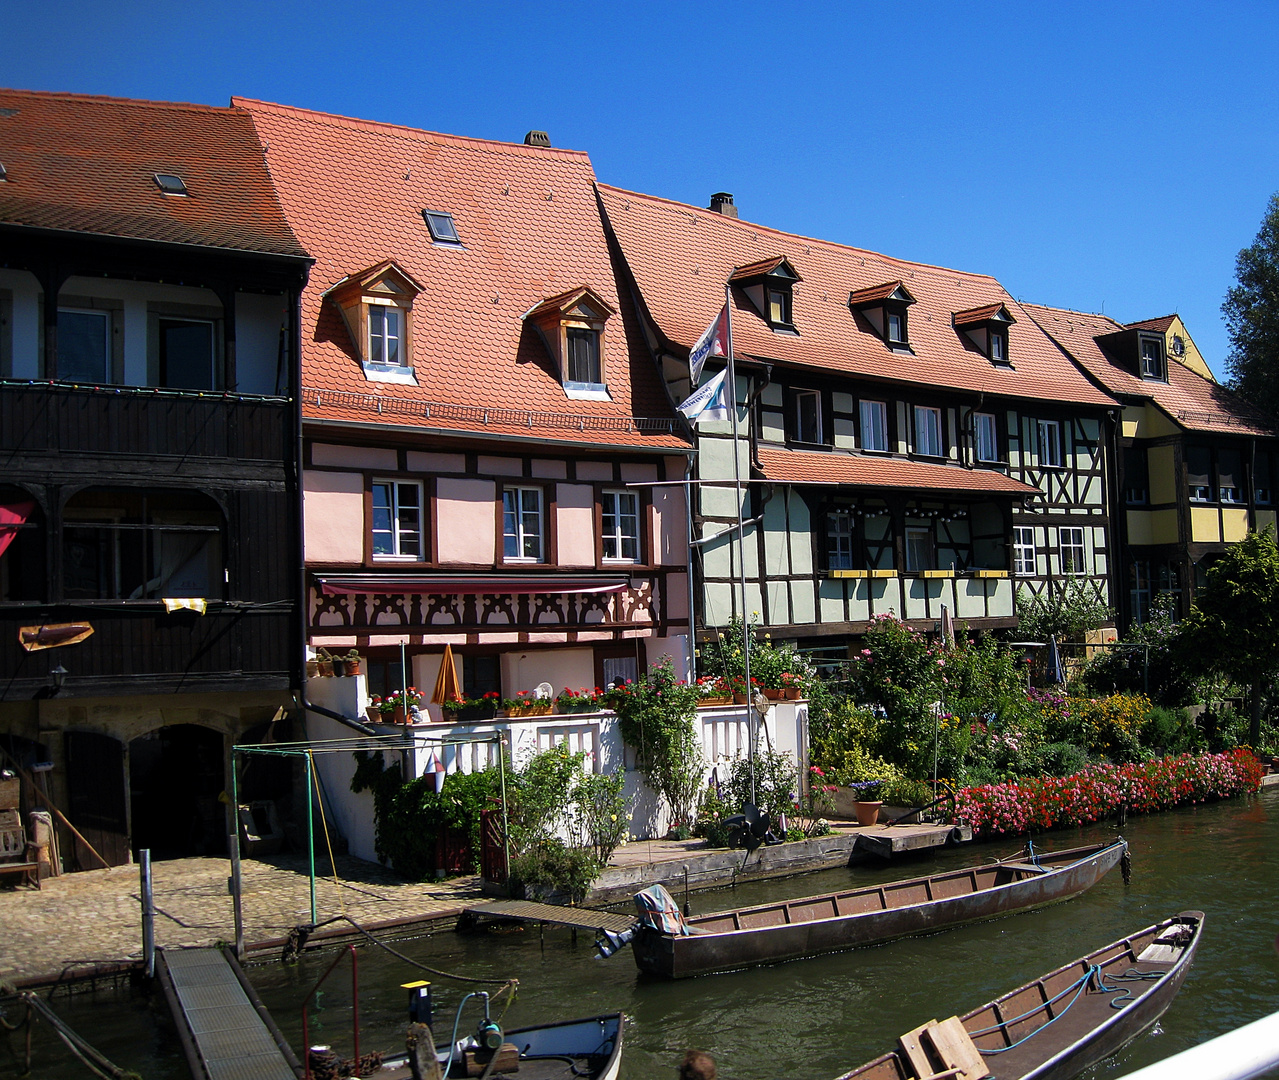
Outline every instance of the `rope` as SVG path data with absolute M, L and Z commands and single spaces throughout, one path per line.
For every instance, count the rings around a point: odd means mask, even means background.
M 340 909 L 345 914 L 344 898 L 339 880 L 324 808 L 318 773 L 314 765 L 313 752 L 308 749 L 309 764 L 320 812 L 321 820 L 329 856 Z
M 1080 978 L 1049 999 L 1042 1005 L 990 1027 L 970 1032 L 972 1038 L 1007 1030 L 1009 1026 L 1041 1013 L 1073 991 L 1073 996 L 1060 1012 L 1022 1038 L 1005 1047 L 980 1050 L 983 1055 L 998 1054 L 1011 1050 L 1043 1031 L 1067 1013 L 1087 988 L 1090 981 L 1095 982 L 1094 988 L 1101 993 L 1123 993 L 1121 997 L 1112 999 L 1109 1003 L 1112 1008 L 1121 1009 L 1131 1001 L 1132 987 L 1109 986 L 1106 982 L 1106 976 L 1100 965 L 1091 964 Z M 1155 981 L 1164 976 L 1164 971 L 1143 972 L 1133 967 L 1111 978 L 1135 981 Z

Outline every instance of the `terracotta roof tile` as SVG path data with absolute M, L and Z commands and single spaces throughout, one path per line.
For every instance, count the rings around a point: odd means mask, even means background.
M 498 431 L 482 421 L 484 409 L 513 411 L 523 418 L 516 427 L 527 433 L 530 415 L 541 438 L 625 446 L 688 447 L 641 333 L 628 291 L 619 289 L 598 209 L 590 160 L 581 152 L 457 137 L 236 98 L 233 103 L 249 112 L 267 149 L 268 164 L 290 223 L 316 260 L 303 300 L 305 416 L 421 427 L 426 408 L 459 408 L 450 424 L 459 430 Z M 342 319 L 322 294 L 345 276 L 389 258 L 425 286 L 414 302 L 412 336 L 417 387 L 367 381 Z M 524 317 L 534 306 L 586 285 L 617 312 L 606 324 L 603 360 L 612 401 L 568 400 L 543 343 Z M 424 208 L 452 213 L 462 246 L 433 244 L 421 213 Z M 405 409 L 376 411 L 377 399 L 399 401 Z
M 872 488 L 922 489 L 940 492 L 989 492 L 1027 496 L 1040 493 L 1036 489 L 995 470 L 979 469 L 861 454 L 773 449 L 760 447 L 759 458 L 765 478 L 787 483 L 840 484 Z
M 797 334 L 776 334 L 745 299 L 738 296 L 733 313 L 734 346 L 738 353 L 796 366 L 859 377 L 917 383 L 984 394 L 1101 406 L 1114 403 L 1082 374 L 1030 319 L 1021 319 L 1019 305 L 993 278 L 895 259 L 872 252 L 776 231 L 695 207 L 600 185 L 601 200 L 647 307 L 663 334 L 677 346 L 691 347 L 722 304 L 724 285 L 735 267 L 781 253 L 805 280 L 794 289 L 793 322 Z M 850 312 L 848 297 L 899 279 L 918 301 L 910 310 L 910 340 L 915 356 L 893 352 Z M 1010 367 L 992 365 L 951 322 L 952 312 L 1002 302 L 1019 322 L 1009 336 Z
M 848 303 L 850 307 L 864 305 L 884 300 L 900 289 L 904 289 L 903 281 L 896 280 L 881 284 L 861 289 L 849 294 Z M 909 295 L 909 290 L 904 290 Z
M 286 221 L 274 191 L 250 117 L 242 109 L 3 89 L 0 97 L 0 160 L 8 177 L 0 186 L 0 224 L 302 257 L 306 256 Z M 154 178 L 156 173 L 180 175 L 190 195 L 163 195 Z
M 783 256 L 775 256 L 735 268 L 730 276 L 729 281 L 740 281 L 765 275 L 773 271 L 785 261 Z
M 1268 435 L 1273 433 L 1264 419 L 1245 402 L 1226 388 L 1192 371 L 1172 357 L 1168 359 L 1168 382 L 1139 378 L 1099 345 L 1096 339 L 1127 329 L 1160 330 L 1159 320 L 1125 326 L 1103 315 L 1085 313 L 1026 303 L 1023 308 L 1068 353 L 1110 392 L 1121 397 L 1152 400 L 1169 416 L 1188 430 L 1223 433 Z M 1162 329 L 1166 330 L 1172 321 L 1169 315 Z
M 954 313 L 952 317 L 955 327 L 967 326 L 988 321 L 1002 310 L 1006 311 L 1005 305 L 1001 302 L 997 302 L 976 308 Z M 1013 322 L 1017 321 L 1009 315 Z
M 1176 317 L 1176 313 L 1165 316 L 1126 324 L 1126 328 L 1166 332 Z

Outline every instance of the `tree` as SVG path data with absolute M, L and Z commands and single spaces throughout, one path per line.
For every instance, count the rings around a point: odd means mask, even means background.
M 1236 285 L 1229 289 L 1222 307 L 1232 347 L 1226 362 L 1232 389 L 1273 418 L 1279 415 L 1279 192 L 1270 199 L 1258 233 L 1252 245 L 1240 251 L 1236 260 Z
M 1196 593 L 1194 605 L 1179 635 L 1184 662 L 1195 669 L 1220 672 L 1250 687 L 1251 706 L 1250 743 L 1255 747 L 1259 741 L 1263 687 L 1279 674 L 1279 554 L 1272 526 L 1263 532 L 1249 534 L 1242 542 L 1231 547 L 1208 569 L 1206 585 Z

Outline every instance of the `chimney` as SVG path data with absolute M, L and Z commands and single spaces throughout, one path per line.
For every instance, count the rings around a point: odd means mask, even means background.
M 551 145 L 547 131 L 531 130 L 526 133 L 523 141 L 525 145 L 544 147 L 550 147 Z
M 723 192 L 717 192 L 712 195 L 708 209 L 727 217 L 735 219 L 739 217 L 738 211 L 734 203 L 734 198 L 731 193 Z

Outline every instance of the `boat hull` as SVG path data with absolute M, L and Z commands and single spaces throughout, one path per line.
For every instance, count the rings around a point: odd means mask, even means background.
M 689 920 L 695 932 L 686 936 L 665 935 L 645 926 L 638 930 L 631 946 L 640 971 L 665 978 L 683 978 L 829 953 L 1029 910 L 1072 898 L 1087 890 L 1119 862 L 1128 846 L 1121 840 L 1040 857 L 1042 863 L 1060 863 L 1039 874 L 1021 864 L 992 864 L 885 885 L 881 888 L 820 896 Z M 735 916 L 734 929 L 708 929 L 722 923 Z M 753 925 L 768 919 L 777 920 L 775 925 Z M 990 886 L 978 888 L 988 878 Z
M 1202 911 L 1186 911 L 1081 958 L 960 1017 L 993 1080 L 1068 1080 L 1120 1050 L 1158 1020 L 1178 993 L 1192 965 L 1205 920 Z M 899 1049 L 840 1076 L 838 1080 L 908 1080 L 916 1074 Z M 1161 934 L 1179 931 L 1190 935 L 1172 956 L 1161 958 L 1146 951 Z M 1105 984 L 1104 990 L 1091 980 L 1077 996 L 1070 989 L 1096 966 Z M 1126 989 L 1129 1003 L 1118 1009 L 1113 1004 Z M 1148 978 L 1125 982 L 1125 975 L 1138 971 Z M 1044 1000 L 1053 1000 L 1050 1013 Z

